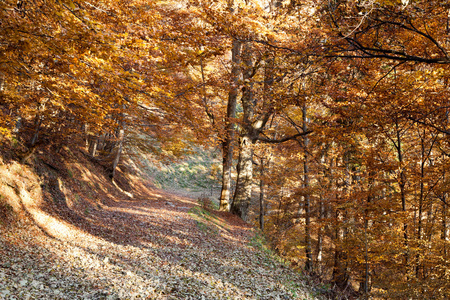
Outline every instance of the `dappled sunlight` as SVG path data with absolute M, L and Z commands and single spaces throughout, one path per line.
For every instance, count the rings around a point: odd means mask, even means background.
M 254 248 L 249 245 L 249 238 L 253 233 L 249 226 L 233 215 L 201 208 L 195 199 L 152 188 L 141 182 L 134 183 L 142 190 L 123 190 L 127 183 L 113 184 L 99 173 L 95 173 L 72 163 L 65 177 L 40 169 L 40 176 L 34 175 L 32 171 L 12 166 L 10 175 L 2 178 L 0 184 L 1 194 L 10 194 L 29 218 L 29 224 L 24 227 L 16 227 L 13 234 L 1 231 L 0 236 L 0 254 L 8 259 L 14 258 L 15 270 L 5 272 L 0 265 L 0 281 L 6 278 L 8 286 L 27 286 L 39 298 L 59 299 L 61 294 L 72 298 L 83 297 L 87 299 L 130 298 L 137 297 L 155 299 L 183 299 L 187 295 L 208 295 L 214 299 L 239 298 L 253 299 L 258 295 L 290 295 L 289 288 L 278 284 L 279 277 L 269 277 L 280 266 L 263 255 L 255 256 Z M 24 273 L 31 274 L 30 280 L 22 278 Z M 19 299 L 27 297 L 19 291 L 17 295 Z M 255 285 L 255 277 L 263 283 Z M 51 162 L 56 169 L 60 166 L 55 162 Z
M 69 273 L 80 278 L 76 281 L 78 285 L 95 283 L 95 291 L 108 295 L 115 295 L 122 298 L 128 295 L 152 297 L 156 299 L 165 294 L 181 294 L 196 290 L 199 294 L 214 295 L 218 298 L 235 298 L 257 294 L 279 293 L 277 280 L 260 287 L 254 285 L 255 259 L 247 254 L 248 248 L 242 244 L 241 238 L 233 238 L 232 231 L 242 227 L 236 225 L 229 226 L 224 219 L 217 217 L 215 222 L 208 225 L 220 228 L 217 235 L 212 236 L 198 228 L 192 217 L 192 212 L 178 211 L 178 205 L 185 205 L 172 199 L 172 207 L 162 203 L 153 203 L 149 201 L 116 201 L 117 206 L 102 205 L 102 209 L 91 216 L 85 216 L 84 220 L 92 226 L 101 226 L 116 229 L 122 226 L 136 231 L 126 233 L 131 239 L 138 239 L 139 243 L 125 243 L 112 239 L 103 233 L 89 233 L 43 211 L 24 194 L 26 208 L 40 228 L 55 240 L 45 241 L 50 238 L 43 236 L 39 238 L 39 247 L 46 247 L 47 257 L 52 260 L 43 263 L 55 265 L 51 269 L 54 276 L 64 276 Z M 136 230 L 151 235 L 153 240 L 139 239 Z M 35 285 L 47 283 L 43 281 L 33 281 Z M 261 273 L 268 275 L 269 270 Z M 119 232 L 110 231 L 112 235 Z M 61 242 L 65 244 L 54 245 Z

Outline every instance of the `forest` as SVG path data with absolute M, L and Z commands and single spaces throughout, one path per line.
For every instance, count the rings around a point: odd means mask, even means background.
M 0 144 L 22 163 L 44 148 L 48 156 L 57 155 L 62 148 L 84 147 L 90 156 L 101 162 L 113 181 L 120 161 L 132 153 L 129 149 L 157 154 L 161 160 L 176 161 L 190 155 L 193 146 L 220 152 L 221 163 L 217 184 L 221 186 L 218 210 L 232 213 L 260 230 L 277 253 L 303 272 L 330 282 L 344 290 L 353 290 L 364 299 L 450 299 L 450 173 L 450 99 L 450 2 L 427 0 L 190 0 L 179 1 L 106 0 L 2 0 L 0 6 Z

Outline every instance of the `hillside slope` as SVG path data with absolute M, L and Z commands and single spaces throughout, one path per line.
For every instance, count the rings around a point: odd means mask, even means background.
M 307 286 L 303 278 L 280 261 L 267 250 L 254 230 L 235 216 L 214 211 L 209 205 L 200 205 L 198 200 L 167 193 L 152 187 L 135 175 L 119 176 L 116 186 L 110 183 L 100 167 L 92 162 L 82 153 L 74 153 L 64 148 L 59 155 L 51 158 L 38 153 L 27 166 L 11 161 L 0 161 L 0 218 L 0 299 L 317 299 L 318 292 Z

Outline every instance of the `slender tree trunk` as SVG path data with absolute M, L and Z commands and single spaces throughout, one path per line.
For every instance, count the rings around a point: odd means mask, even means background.
M 232 58 L 232 66 L 231 75 L 232 85 L 229 91 L 227 107 L 227 113 L 225 121 L 226 125 L 225 139 L 222 145 L 223 151 L 223 167 L 222 186 L 220 200 L 220 211 L 230 211 L 231 173 L 233 154 L 234 126 L 234 120 L 236 113 L 236 107 L 238 92 L 238 88 L 240 73 L 240 62 L 241 42 L 233 39 Z
M 365 209 L 364 210 L 364 266 L 365 264 L 364 273 L 364 281 L 360 290 L 364 293 L 367 300 L 369 296 L 370 286 L 370 277 L 369 252 L 369 240 L 368 236 L 369 222 L 369 205 L 371 204 L 373 195 L 372 188 L 374 183 L 375 171 L 372 169 L 373 165 L 369 163 L 370 170 L 368 174 L 368 195 Z
M 321 192 L 319 202 L 319 221 L 320 227 L 319 227 L 317 243 L 316 258 L 317 263 L 316 267 L 319 275 L 322 275 L 323 271 L 323 263 L 322 265 L 323 257 L 323 244 L 325 233 L 325 228 L 330 225 L 324 223 L 324 221 L 328 214 L 328 212 L 326 209 L 325 199 Z M 329 164 L 329 171 L 325 170 L 322 175 L 324 181 L 322 184 L 330 190 L 333 188 L 333 170 L 332 172 L 333 164 L 333 160 L 331 157 Z M 326 153 L 324 152 L 322 156 L 320 161 L 322 165 L 326 165 Z M 325 181 L 328 180 L 328 182 Z
M 421 140 L 421 153 L 420 176 L 420 184 L 419 182 L 420 187 L 419 198 L 418 217 L 418 221 L 417 238 L 419 241 L 423 239 L 423 222 L 424 188 L 424 178 L 425 172 L 424 174 L 425 166 L 425 144 L 424 137 Z M 419 280 L 420 276 L 420 253 L 416 253 L 416 276 Z
M 4 89 L 5 85 L 4 77 L 2 73 L 0 73 L 0 91 L 1 93 Z
M 97 150 L 100 151 L 104 151 L 106 146 L 106 140 L 107 134 L 102 134 L 98 137 L 97 146 Z
M 220 202 L 219 211 L 229 211 L 230 206 L 231 184 L 232 155 L 233 151 L 232 146 L 232 141 L 228 139 L 222 143 L 223 155 L 223 160 L 222 165 L 223 169 L 222 174 L 222 184 L 220 198 Z
M 116 129 L 115 136 L 115 140 L 113 144 L 112 142 L 111 149 L 112 147 L 111 152 L 115 153 L 114 154 L 114 159 L 113 161 L 111 174 L 110 176 L 112 180 L 114 180 L 116 172 L 117 166 L 121 157 L 123 149 L 123 147 L 125 136 L 125 127 L 126 125 L 123 111 L 125 111 L 126 107 L 125 105 L 122 105 L 122 112 L 120 112 L 118 122 L 118 128 Z
M 404 164 L 403 155 L 401 135 L 398 120 L 396 120 L 395 123 L 396 134 L 396 138 L 397 142 L 395 146 L 397 151 L 397 157 L 399 162 L 400 168 L 400 174 L 399 183 L 401 202 L 402 211 L 406 213 L 406 176 L 404 168 Z M 403 234 L 405 250 L 404 259 L 404 266 L 409 266 L 408 232 L 408 224 L 406 219 L 403 224 Z
M 443 253 L 444 259 L 447 259 L 448 251 L 447 246 L 447 242 L 450 241 L 450 228 L 448 220 L 448 208 L 446 203 L 447 201 L 447 194 L 443 194 L 441 197 L 442 201 L 442 218 L 441 239 L 443 242 Z
M 120 159 L 123 149 L 123 144 L 125 132 L 123 124 L 119 130 L 118 137 L 118 144 L 117 149 L 115 154 L 113 163 L 112 168 L 111 177 L 112 181 L 115 177 L 116 169 Z
M 264 175 L 265 167 L 264 160 L 262 157 L 261 161 L 260 170 L 260 181 L 259 186 L 260 190 L 259 205 L 260 203 L 259 220 L 259 224 L 261 231 L 264 231 L 264 226 L 265 206 L 265 196 Z
M 310 196 L 307 190 L 310 184 L 309 174 L 308 151 L 309 140 L 306 135 L 303 139 L 304 156 L 303 169 L 304 176 L 303 181 L 303 187 L 306 192 L 304 196 L 305 218 L 305 253 L 306 257 L 305 270 L 308 271 L 312 271 L 313 269 L 312 251 L 311 226 L 311 209 Z M 305 133 L 308 129 L 308 125 L 307 127 L 309 121 L 307 117 L 307 108 L 305 104 L 302 109 L 303 121 L 303 127 L 302 129 Z
M 86 150 L 89 150 L 89 126 L 88 124 L 84 124 L 83 126 L 85 143 Z
M 319 275 L 323 274 L 322 273 L 322 269 L 323 251 L 323 243 L 324 231 L 323 226 L 320 226 L 318 232 L 316 253 L 316 268 Z M 321 194 L 319 201 L 319 222 L 323 221 L 325 217 L 325 211 L 324 200 Z
M 22 119 L 20 116 L 18 117 L 17 118 L 14 129 L 13 128 L 13 133 L 17 134 L 19 133 L 22 126 Z
M 347 256 L 345 246 L 345 240 L 347 237 L 348 230 L 345 225 L 348 221 L 349 217 L 346 210 L 338 208 L 341 201 L 348 201 L 347 197 L 352 183 L 352 177 L 350 172 L 349 159 L 349 153 L 346 153 L 342 159 L 342 164 L 345 165 L 345 173 L 343 187 L 340 191 L 345 199 L 337 199 L 338 206 L 335 209 L 335 216 L 336 224 L 334 241 L 335 247 L 334 264 L 332 276 L 334 283 L 341 288 L 346 288 L 349 283 L 350 275 L 348 271 L 348 267 Z M 336 161 L 336 165 L 338 168 L 338 164 Z
M 35 132 L 30 143 L 32 147 L 33 146 L 36 144 L 39 134 L 41 126 L 42 121 L 40 116 L 38 116 L 36 121 Z
M 370 274 L 369 270 L 369 266 L 368 247 L 369 249 L 368 240 L 368 216 L 367 209 L 365 210 L 364 225 L 364 263 L 365 267 L 364 274 L 364 279 L 363 288 L 362 290 L 367 299 L 369 291 Z M 368 202 L 370 201 L 369 199 Z
M 332 275 L 333 281 L 335 284 L 341 288 L 345 288 L 348 285 L 349 277 L 346 266 L 346 259 L 345 254 L 342 248 L 343 241 L 345 237 L 345 230 L 341 226 L 337 226 L 335 230 L 335 242 L 334 263 Z M 335 217 L 338 220 L 342 219 L 343 217 L 337 209 Z
M 91 135 L 89 138 L 89 153 L 91 157 L 95 157 L 97 152 L 98 143 L 99 139 L 98 137 L 94 136 Z

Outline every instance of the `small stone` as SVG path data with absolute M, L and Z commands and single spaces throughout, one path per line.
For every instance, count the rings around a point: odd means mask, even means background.
M 25 279 L 21 280 L 19 283 L 22 287 L 27 285 L 28 283 L 29 282 Z

